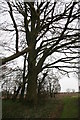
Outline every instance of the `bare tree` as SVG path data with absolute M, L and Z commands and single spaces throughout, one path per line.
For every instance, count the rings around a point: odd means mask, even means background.
M 70 93 L 71 89 L 67 88 L 66 91 L 68 93 Z
M 12 33 L 11 30 L 14 31 L 15 31 L 15 39 L 14 37 L 15 45 L 15 53 L 12 55 L 8 57 L 1 59 L 2 61 L 2 65 L 26 53 L 27 55 L 27 68 L 28 72 L 25 78 L 28 80 L 27 83 L 27 101 L 36 104 L 37 102 L 37 82 L 38 74 L 42 71 L 47 68 L 56 68 L 62 70 L 61 68 L 63 68 L 68 67 L 66 68 L 77 67 L 75 66 L 71 66 L 70 62 L 71 63 L 74 65 L 74 61 L 77 57 L 77 49 L 73 50 L 73 48 L 75 48 L 79 47 L 78 45 L 79 39 L 78 41 L 79 35 L 79 30 L 76 25 L 77 24 L 77 20 L 79 16 L 80 11 L 77 6 L 78 4 L 78 2 L 74 2 L 64 3 L 60 1 L 61 2 L 53 2 L 52 4 L 52 1 L 48 2 L 22 2 L 18 1 L 14 2 L 8 2 L 4 4 L 7 4 L 7 8 L 9 12 L 9 16 L 12 22 L 10 24 L 8 23 L 13 29 L 10 30 L 10 27 L 5 26 L 5 28 L 1 30 L 3 30 L 8 31 Z M 22 41 L 21 37 L 20 39 L 20 34 L 23 35 L 20 33 L 23 33 L 24 39 L 23 46 L 25 42 L 25 46 L 23 47 L 19 46 L 20 44 L 18 43 Z M 50 62 L 46 59 L 53 54 L 53 61 Z M 56 57 L 55 53 L 56 54 L 60 56 L 61 57 Z M 56 63 L 60 63 L 62 65 L 60 65 Z M 65 66 L 64 64 L 65 62 Z

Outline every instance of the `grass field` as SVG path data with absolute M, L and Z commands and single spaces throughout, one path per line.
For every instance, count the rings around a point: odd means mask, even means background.
M 41 101 L 39 105 L 36 107 L 28 107 L 30 106 L 23 104 L 25 103 L 21 103 L 17 100 L 18 101 L 7 100 L 3 100 L 2 105 L 3 105 L 3 109 L 2 114 L 3 118 L 78 118 L 78 97 L 76 96 L 59 96 L 61 97 L 57 97 L 55 100 L 54 98 L 50 98 L 44 101 Z
M 64 103 L 63 112 L 62 110 L 61 118 L 78 118 L 78 112 L 79 114 L 78 105 L 78 98 L 76 97 L 64 97 L 64 99 L 62 100 Z

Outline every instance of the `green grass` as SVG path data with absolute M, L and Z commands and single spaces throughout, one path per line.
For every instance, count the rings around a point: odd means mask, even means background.
M 34 107 L 30 107 L 26 105 L 21 103 L 18 101 L 14 102 L 11 100 L 3 100 L 3 116 L 2 114 L 3 118 L 48 118 L 55 117 L 55 116 L 59 117 L 59 111 L 57 115 L 56 110 L 58 110 L 58 106 L 62 107 L 61 106 L 61 105 L 60 101 L 52 99 L 48 99 L 48 100 L 44 102 L 43 101 L 40 103 L 41 104 L 36 107 L 38 108 Z
M 33 107 L 25 104 L 25 103 L 26 102 L 22 103 L 17 100 L 18 101 L 7 100 L 3 100 L 2 105 L 3 105 L 2 114 L 3 118 L 62 118 L 60 119 L 65 118 L 78 118 L 78 107 L 79 109 L 78 102 L 78 97 L 64 96 L 66 97 L 62 97 L 57 99 L 52 98 L 52 99 L 50 98 L 46 100 L 42 101 L 40 101 L 40 103 L 37 107 Z
M 63 111 L 61 117 L 62 118 L 78 118 L 78 97 L 70 97 L 66 96 L 68 97 L 64 97 L 62 101 L 64 102 L 64 106 Z

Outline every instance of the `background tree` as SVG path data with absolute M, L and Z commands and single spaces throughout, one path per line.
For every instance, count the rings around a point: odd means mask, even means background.
M 72 93 L 75 93 L 75 89 L 72 89 Z
M 68 93 L 70 93 L 71 89 L 69 88 L 67 88 L 66 91 Z
M 49 74 L 47 78 L 48 84 L 48 90 L 50 94 L 50 97 L 52 97 L 54 93 L 54 98 L 55 96 L 55 94 L 59 93 L 61 91 L 61 87 L 59 83 L 60 76 L 57 74 L 55 75 L 53 72 L 52 70 L 50 74 Z

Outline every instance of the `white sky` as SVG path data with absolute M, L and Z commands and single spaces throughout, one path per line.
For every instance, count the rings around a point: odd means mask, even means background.
M 72 90 L 73 88 L 77 93 L 78 91 L 78 78 L 74 75 L 73 77 L 73 73 L 72 76 L 71 74 L 69 79 L 67 76 L 63 76 L 62 79 L 61 78 L 59 82 L 61 86 L 61 92 L 66 92 L 66 91 L 68 88 Z

